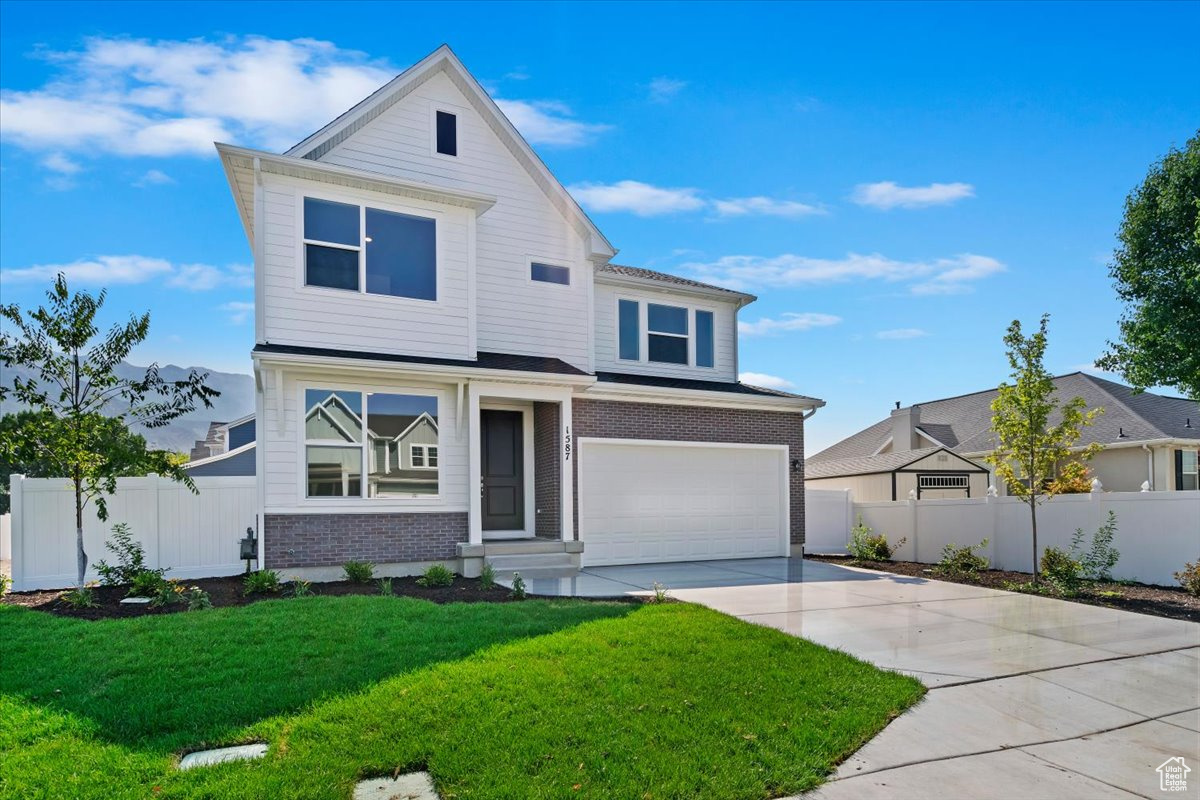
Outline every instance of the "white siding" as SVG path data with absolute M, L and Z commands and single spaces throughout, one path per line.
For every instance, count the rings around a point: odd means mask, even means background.
M 471 211 L 451 206 L 400 198 L 263 174 L 264 218 L 258 225 L 264 237 L 262 253 L 263 337 L 270 343 L 416 355 L 473 358 L 469 345 L 469 288 Z M 305 194 L 434 217 L 437 223 L 438 269 L 438 301 L 434 302 L 304 286 L 302 238 L 302 199 Z
M 719 381 L 736 381 L 736 304 L 700 298 L 690 295 L 660 291 L 632 289 L 597 282 L 595 289 L 595 324 L 596 370 Z M 709 368 L 657 363 L 625 361 L 617 359 L 617 298 L 710 310 L 714 312 L 714 368 Z M 646 354 L 643 346 L 641 353 L 643 359 Z
M 585 370 L 589 367 L 588 297 L 591 279 L 590 264 L 584 258 L 584 241 L 576 229 L 557 209 L 449 78 L 440 72 L 322 157 L 322 162 L 496 196 L 497 203 L 478 219 L 475 235 L 477 287 L 477 350 L 557 357 Z M 458 157 L 434 153 L 433 116 L 437 108 L 457 114 Z M 529 281 L 528 264 L 530 259 L 571 267 L 573 280 L 569 287 Z
M 367 374 L 338 373 L 336 377 L 313 368 L 308 371 L 286 371 L 282 373 L 282 392 L 274 385 L 274 371 L 266 372 L 263 419 L 259 429 L 259 440 L 265 462 L 261 477 L 264 483 L 266 513 L 306 512 L 311 513 L 390 511 L 467 511 L 467 439 L 459 432 L 455 385 L 431 382 L 426 378 L 401 374 L 385 377 Z M 304 464 L 301 417 L 303 405 L 302 392 L 305 385 L 324 388 L 379 392 L 420 389 L 439 396 L 439 497 L 428 499 L 307 499 L 303 497 L 302 478 Z

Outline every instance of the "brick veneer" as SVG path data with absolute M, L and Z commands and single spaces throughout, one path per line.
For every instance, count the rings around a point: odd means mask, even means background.
M 368 560 L 379 564 L 451 559 L 456 556 L 455 544 L 468 540 L 467 513 L 433 513 L 266 514 L 264 521 L 265 567 L 273 569 L 297 567 L 336 566 L 351 560 Z
M 535 535 L 540 538 L 559 539 L 561 535 L 561 487 L 560 483 L 561 467 L 559 459 L 559 404 L 547 402 L 534 402 L 535 513 Z
M 760 444 L 785 444 L 789 446 L 789 459 L 800 458 L 800 470 L 790 472 L 790 541 L 796 546 L 804 543 L 803 421 L 800 414 L 784 412 L 591 400 L 576 400 L 572 406 L 573 434 L 575 439 L 593 437 Z M 578 477 L 575 470 L 575 531 L 578 538 Z

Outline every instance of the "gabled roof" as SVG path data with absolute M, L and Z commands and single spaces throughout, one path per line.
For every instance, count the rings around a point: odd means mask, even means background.
M 612 257 L 617 251 L 541 160 L 488 94 L 447 45 L 443 45 L 325 126 L 287 151 L 284 155 L 318 161 L 325 154 L 390 108 L 436 74 L 445 73 L 461 92 L 563 215 L 576 221 L 580 230 L 590 241 L 591 257 L 602 261 Z
M 755 296 L 726 288 L 689 279 L 667 273 L 637 267 L 609 264 L 596 267 L 597 277 L 602 280 L 606 279 L 619 283 L 642 284 L 665 284 L 672 288 L 679 288 L 709 295 L 713 295 L 729 301 L 737 301 L 741 306 L 757 300 Z
M 810 459 L 806 459 L 805 474 L 806 479 L 813 479 L 894 472 L 937 452 L 949 452 L 956 460 L 964 462 L 982 471 L 986 471 L 986 467 L 964 458 L 943 447 L 935 446 L 911 450 L 837 460 L 815 462 Z
M 1200 403 L 1182 398 L 1169 397 L 1146 392 L 1136 395 L 1130 387 L 1081 372 L 1076 372 L 1053 378 L 1059 401 L 1081 396 L 1089 409 L 1100 407 L 1105 409 L 1092 426 L 1085 428 L 1078 444 L 1083 447 L 1095 441 L 1107 445 L 1175 439 L 1200 441 Z M 991 404 L 997 394 L 996 388 L 985 391 L 917 404 L 919 412 L 918 428 L 957 453 L 985 453 L 994 449 L 994 435 L 991 431 Z M 808 464 L 870 456 L 882 446 L 893 433 L 890 416 L 806 459 Z M 1192 428 L 1185 427 L 1190 418 Z

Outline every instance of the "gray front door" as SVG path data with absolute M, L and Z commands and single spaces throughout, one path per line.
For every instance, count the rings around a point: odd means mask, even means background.
M 480 411 L 482 447 L 482 530 L 521 530 L 525 528 L 524 495 L 523 416 L 520 411 L 484 410 Z

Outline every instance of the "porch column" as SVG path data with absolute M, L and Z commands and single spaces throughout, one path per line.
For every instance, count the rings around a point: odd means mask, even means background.
M 467 401 L 467 409 L 468 475 L 467 479 L 468 509 L 468 543 L 475 545 L 482 544 L 482 500 L 480 416 L 480 396 L 479 387 L 472 381 L 468 384 Z
M 561 521 L 560 526 L 561 538 L 564 542 L 574 540 L 574 479 L 575 461 L 578 455 L 572 427 L 572 397 L 569 388 L 560 403 L 560 438 L 561 466 L 560 472 L 561 486 Z

